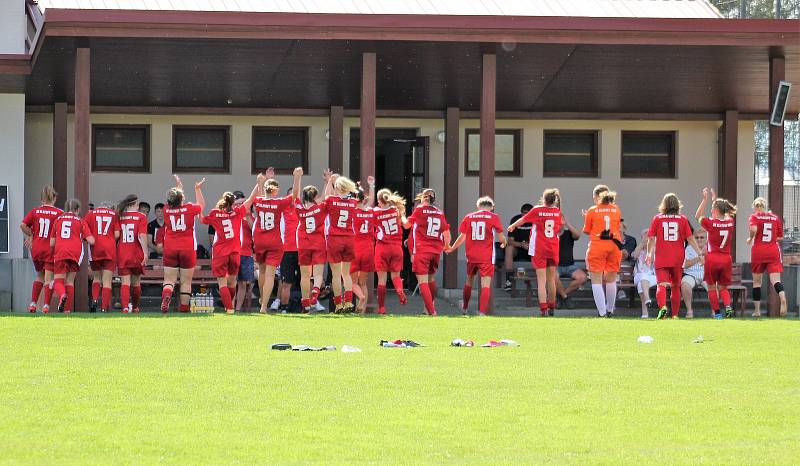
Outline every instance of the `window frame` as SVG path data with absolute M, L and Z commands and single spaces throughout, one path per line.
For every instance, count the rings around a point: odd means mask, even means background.
M 551 130 L 547 129 L 543 131 L 542 148 L 542 177 L 547 178 L 597 178 L 601 175 L 599 173 L 600 149 L 600 130 L 596 130 L 586 129 L 588 130 L 556 129 Z M 571 134 L 592 135 L 593 141 L 591 160 L 591 173 L 587 174 L 579 172 L 568 172 L 550 173 L 545 170 L 545 160 L 547 156 L 547 152 L 545 152 L 546 141 L 548 134 Z
M 91 163 L 91 172 L 110 173 L 151 173 L 151 149 L 150 128 L 150 124 L 92 124 Z M 96 131 L 99 129 L 125 129 L 144 130 L 143 162 L 143 166 L 115 166 L 99 165 L 97 162 L 96 152 L 97 148 L 97 142 Z
M 230 168 L 231 140 L 230 135 L 231 127 L 227 125 L 172 125 L 172 169 L 173 173 L 230 173 Z M 177 167 L 177 133 L 182 130 L 218 130 L 223 131 L 224 135 L 223 158 L 223 167 L 219 168 L 209 167 Z
M 499 134 L 512 135 L 514 139 L 513 159 L 514 169 L 511 171 L 493 171 L 495 177 L 522 177 L 522 129 L 497 128 L 495 131 L 495 136 Z M 480 128 L 466 128 L 464 135 L 464 177 L 471 177 L 479 176 L 479 170 L 473 171 L 469 170 L 469 135 L 480 134 Z
M 620 177 L 626 179 L 633 179 L 637 178 L 644 179 L 677 179 L 677 144 L 678 136 L 676 130 L 622 130 L 620 137 Z M 668 155 L 669 173 L 665 175 L 637 172 L 625 173 L 624 162 L 625 158 L 624 147 L 625 136 L 630 134 L 644 136 L 669 136 L 671 141 L 670 151 Z
M 304 132 L 304 147 L 301 156 L 301 165 L 305 173 L 309 173 L 309 160 L 310 128 L 306 126 L 252 126 L 251 133 L 251 174 L 256 175 L 260 172 L 256 167 L 256 152 L 255 141 L 257 131 L 282 131 L 286 132 L 291 131 Z M 291 175 L 294 168 L 282 169 L 275 169 L 275 174 Z

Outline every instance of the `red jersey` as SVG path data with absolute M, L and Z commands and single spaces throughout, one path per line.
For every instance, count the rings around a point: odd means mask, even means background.
M 162 227 L 156 230 L 156 234 L 154 239 L 154 243 L 157 245 L 162 245 L 163 248 L 163 242 L 164 244 L 165 231 L 166 229 Z
M 374 219 L 376 238 L 379 242 L 386 243 L 401 243 L 403 238 L 402 232 L 400 228 L 400 221 L 397 207 L 374 208 Z
M 215 229 L 213 247 L 213 256 L 227 256 L 235 253 L 239 255 L 242 245 L 242 219 L 248 214 L 244 205 L 238 205 L 233 207 L 231 211 L 226 211 L 219 209 L 212 209 L 207 216 L 202 217 L 202 223 L 210 225 Z
M 489 211 L 477 211 L 467 215 L 463 218 L 459 227 L 459 233 L 465 235 L 465 246 L 467 261 L 469 263 L 484 264 L 495 264 L 495 252 L 494 248 L 496 231 L 502 231 L 503 229 L 499 216 L 493 212 Z
M 438 207 L 429 205 L 425 206 L 420 205 L 416 208 L 408 218 L 408 221 L 412 223 L 412 233 L 414 241 L 413 248 L 413 254 L 440 254 L 444 247 L 443 232 L 449 230 L 449 225 L 447 222 L 444 214 Z
M 117 248 L 116 235 L 120 230 L 119 220 L 116 213 L 113 209 L 103 207 L 99 207 L 88 212 L 84 220 L 95 239 L 95 244 L 89 247 L 89 257 L 90 261 L 110 260 L 116 260 L 116 250 Z
M 51 233 L 51 238 L 55 238 L 54 261 L 67 260 L 71 260 L 80 264 L 83 256 L 83 240 L 93 235 L 85 222 L 78 216 L 71 213 L 64 213 L 55 220 Z
M 354 236 L 353 219 L 358 203 L 357 199 L 348 198 L 344 198 L 337 195 L 331 195 L 326 198 L 325 203 L 328 213 L 329 221 L 327 233 L 330 236 Z
M 707 217 L 702 217 L 699 224 L 708 232 L 707 251 L 710 254 L 720 254 L 731 255 L 731 244 L 734 237 L 735 223 L 735 219 L 731 218 L 727 219 L 715 219 Z
M 31 253 L 33 260 L 42 261 L 48 261 L 51 257 L 52 252 L 50 245 L 50 240 L 52 228 L 55 221 L 59 216 L 63 214 L 62 210 L 56 207 L 47 205 L 44 205 L 30 210 L 21 222 L 31 229 L 33 234 L 32 238 Z
M 656 269 L 661 268 L 682 267 L 685 257 L 685 240 L 691 236 L 692 234 L 688 219 L 682 214 L 658 214 L 653 219 L 647 236 L 656 238 L 654 265 Z
M 530 231 L 529 249 L 528 253 L 530 256 L 545 255 L 557 259 L 559 250 L 559 236 L 562 225 L 562 213 L 559 207 L 549 207 L 541 205 L 537 205 L 528 212 L 523 217 L 524 222 L 533 224 Z
M 240 256 L 252 256 L 254 243 L 253 241 L 254 215 L 246 215 L 242 220 L 241 230 L 242 234 L 241 241 L 241 247 Z
M 374 210 L 357 208 L 354 215 L 353 222 L 357 244 L 361 241 L 366 241 L 370 243 L 374 243 L 374 232 L 375 214 Z
M 281 223 L 281 237 L 283 238 L 284 246 L 284 252 L 297 252 L 297 230 L 299 222 L 296 210 L 292 207 L 285 211 Z
M 326 250 L 325 231 L 325 223 L 328 215 L 326 204 L 322 203 L 314 204 L 309 207 L 305 207 L 298 201 L 295 205 L 295 209 L 298 217 L 297 236 L 297 243 L 298 249 L 307 250 Z
M 253 204 L 256 219 L 253 230 L 253 235 L 254 241 L 260 245 L 276 245 L 284 242 L 285 236 L 281 230 L 282 222 L 288 208 L 292 206 L 293 197 L 291 195 L 284 197 L 267 198 L 263 197 L 256 198 Z
M 780 218 L 771 212 L 762 213 L 758 212 L 751 215 L 749 219 L 749 226 L 756 226 L 756 232 L 752 243 L 751 256 L 751 262 L 755 263 L 774 262 L 781 262 L 781 253 L 777 238 L 782 238 L 784 235 L 782 223 Z
M 139 239 L 140 234 L 147 235 L 147 218 L 143 213 L 136 211 L 123 212 L 119 218 L 120 230 L 121 232 L 118 245 L 118 262 L 122 268 L 124 264 L 132 264 L 141 263 L 145 258 L 145 253 L 142 249 Z
M 167 250 L 196 250 L 195 223 L 195 217 L 203 212 L 198 204 L 187 203 L 177 208 L 165 207 L 163 211 L 165 220 L 163 230 L 165 230 L 164 235 L 164 248 Z

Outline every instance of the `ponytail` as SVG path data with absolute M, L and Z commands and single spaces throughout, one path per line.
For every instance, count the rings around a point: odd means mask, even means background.
M 277 180 L 270 178 L 272 179 L 268 179 L 265 183 L 264 189 L 266 194 L 271 196 L 276 195 L 279 191 L 279 184 Z
M 600 193 L 600 200 L 601 204 L 607 205 L 615 203 L 616 199 L 617 193 L 612 191 L 604 191 Z
M 540 203 L 548 207 L 560 207 L 560 191 L 556 188 L 551 188 L 544 191 L 541 198 Z
M 183 202 L 184 196 L 183 190 L 177 187 L 172 187 L 167 193 L 167 204 L 172 208 L 176 208 L 181 206 Z
M 41 199 L 43 203 L 47 204 L 51 204 L 51 205 L 55 203 L 57 197 L 57 193 L 52 186 L 48 184 L 43 187 L 41 191 Z
M 728 215 L 732 217 L 735 217 L 737 211 L 736 206 L 726 199 L 722 198 L 718 198 L 714 200 L 712 205 L 712 209 L 716 209 L 723 215 Z
M 134 194 L 130 194 L 127 196 L 118 203 L 116 207 L 116 211 L 118 215 L 122 215 L 128 208 L 134 205 L 138 202 L 138 196 Z
M 216 204 L 216 208 L 224 211 L 229 212 L 231 209 L 236 199 L 235 195 L 230 191 L 224 193 L 222 197 Z
M 69 200 L 65 203 L 65 207 L 64 211 L 66 212 L 73 213 L 80 213 L 81 208 L 81 204 L 79 200 L 74 198 Z

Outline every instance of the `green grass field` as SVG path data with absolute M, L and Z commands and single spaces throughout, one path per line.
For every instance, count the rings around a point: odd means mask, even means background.
M 487 318 L 232 316 L 113 316 L 31 317 L 3 313 L 0 318 L 0 463 L 58 464 L 69 463 L 370 463 L 393 464 L 446 463 L 572 463 L 796 464 L 800 455 L 800 324 L 796 321 L 659 321 L 580 319 Z M 277 342 L 317 345 L 356 345 L 362 353 L 270 351 L 268 345 Z M 509 337 L 522 345 L 516 348 L 449 348 L 453 337 L 484 341 Z M 429 346 L 415 349 L 378 348 L 379 339 L 411 338 Z M 653 335 L 653 345 L 636 343 L 639 335 Z M 691 343 L 699 335 L 705 336 L 702 344 Z

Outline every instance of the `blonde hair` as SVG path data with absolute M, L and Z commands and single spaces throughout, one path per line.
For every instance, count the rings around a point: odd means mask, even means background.
M 495 203 L 491 197 L 487 196 L 484 196 L 479 198 L 476 202 L 476 206 L 480 209 L 480 208 L 487 207 L 491 209 L 494 209 L 495 205 Z
M 56 201 L 57 193 L 52 186 L 48 184 L 43 187 L 41 191 L 41 199 L 43 203 L 48 204 L 52 204 Z
M 736 206 L 726 199 L 722 198 L 718 198 L 713 201 L 712 205 L 712 209 L 716 209 L 722 215 L 728 215 L 732 217 L 736 215 Z
M 74 198 L 68 200 L 65 204 L 64 212 L 75 213 L 79 213 L 81 209 L 81 204 L 79 200 Z
M 677 195 L 673 193 L 668 193 L 664 195 L 658 209 L 661 214 L 669 214 L 676 215 L 680 213 L 683 205 Z
M 168 190 L 167 195 L 167 202 L 168 206 L 172 208 L 176 208 L 180 206 L 183 202 L 184 198 L 184 194 L 183 190 L 177 187 L 173 187 Z
M 279 182 L 275 179 L 269 178 L 271 179 L 266 180 L 264 187 L 265 193 L 271 196 L 277 194 L 280 190 L 279 186 Z
M 768 211 L 768 206 L 767 201 L 766 199 L 762 197 L 758 197 L 753 201 L 752 206 L 755 209 L 759 209 L 764 211 Z
M 335 179 L 334 188 L 339 192 L 347 194 L 355 194 L 357 191 L 357 187 L 355 183 L 347 177 L 340 176 Z
M 230 211 L 233 205 L 236 200 L 235 195 L 231 192 L 227 192 L 223 193 L 222 197 L 217 201 L 216 206 L 217 209 L 226 211 Z
M 544 191 L 540 200 L 540 203 L 544 205 L 549 207 L 553 206 L 560 207 L 560 191 L 556 188 L 551 188 Z
M 386 206 L 392 206 L 398 209 L 402 213 L 406 212 L 405 211 L 406 200 L 399 194 L 395 192 L 390 191 L 389 189 L 384 188 L 380 189 L 376 195 L 379 205 Z
M 611 191 L 607 185 L 599 184 L 600 185 L 596 185 L 593 189 L 593 196 L 598 196 L 603 192 Z

